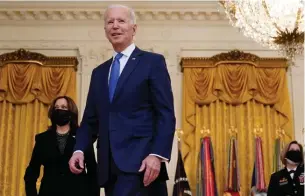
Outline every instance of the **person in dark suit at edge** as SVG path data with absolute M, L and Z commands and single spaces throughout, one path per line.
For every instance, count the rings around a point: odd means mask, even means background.
M 77 130 L 75 151 L 69 162 L 71 171 L 76 174 L 81 173 L 84 168 L 83 162 L 84 158 L 83 153 L 90 143 L 90 135 L 94 132 L 98 132 L 97 152 L 98 160 L 98 176 L 100 186 L 105 188 L 106 196 L 143 196 L 150 195 L 159 196 L 168 195 L 166 186 L 167 174 L 165 163 L 170 160 L 176 121 L 174 110 L 174 103 L 171 83 L 164 56 L 160 54 L 144 51 L 135 46 L 133 41 L 137 28 L 135 14 L 131 8 L 123 5 L 111 5 L 106 10 L 104 16 L 104 28 L 106 36 L 112 45 L 114 50 L 112 58 L 95 68 L 92 73 L 86 105 L 80 128 Z
M 285 167 L 281 170 L 272 174 L 270 180 L 268 189 L 267 196 L 304 196 L 304 154 L 302 145 L 296 141 L 292 141 L 284 148 L 281 154 L 281 160 Z
M 97 182 L 97 176 L 96 172 L 97 168 L 93 146 L 93 143 L 89 144 L 85 154 L 84 160 L 87 170 L 83 170 L 79 175 L 76 175 L 70 171 L 68 164 L 73 152 L 75 141 L 75 133 L 78 126 L 78 110 L 76 105 L 70 97 L 64 96 L 59 96 L 51 104 L 48 112 L 48 116 L 51 120 L 52 123 L 48 130 L 35 136 L 35 144 L 30 161 L 24 176 L 26 196 L 66 196 L 70 195 L 77 196 L 100 196 L 100 189 Z M 36 183 L 40 173 L 40 167 L 44 165 L 43 176 L 41 182 L 39 193 L 36 188 Z

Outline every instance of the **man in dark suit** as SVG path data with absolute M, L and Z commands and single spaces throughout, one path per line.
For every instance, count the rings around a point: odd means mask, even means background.
M 98 140 L 97 147 L 99 183 L 105 190 L 107 196 L 122 196 L 167 195 L 166 185 L 167 175 L 165 162 L 170 160 L 176 120 L 174 113 L 173 97 L 170 79 L 164 57 L 159 54 L 143 51 L 136 47 L 133 42 L 133 37 L 136 33 L 137 28 L 134 12 L 130 8 L 120 5 L 112 5 L 107 8 L 104 17 L 106 35 L 113 47 L 114 51 L 113 57 L 93 70 L 84 114 L 81 125 L 77 132 L 75 151 L 69 162 L 71 171 L 77 174 L 81 172 L 84 167 L 83 162 L 84 158 L 83 153 L 90 142 L 90 134 L 98 130 Z

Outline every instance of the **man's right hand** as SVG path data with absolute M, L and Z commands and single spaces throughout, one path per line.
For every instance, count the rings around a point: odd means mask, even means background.
M 76 152 L 75 151 L 70 159 L 69 164 L 70 169 L 72 173 L 77 174 L 81 173 L 84 169 L 84 156 L 83 152 L 77 151 Z

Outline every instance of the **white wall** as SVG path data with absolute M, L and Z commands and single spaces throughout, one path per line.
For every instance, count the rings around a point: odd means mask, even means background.
M 261 47 L 251 40 L 246 38 L 224 20 L 223 14 L 217 13 L 217 3 L 203 3 L 191 4 L 181 2 L 175 6 L 163 2 L 150 4 L 138 4 L 134 2 L 139 20 L 138 25 L 138 31 L 135 40 L 136 45 L 143 49 L 161 53 L 165 56 L 172 81 L 177 122 L 177 128 L 181 128 L 182 90 L 182 75 L 179 64 L 181 57 L 209 57 L 218 53 L 236 49 L 255 54 L 261 57 L 277 57 L 278 53 Z M 111 46 L 104 37 L 102 20 L 89 18 L 77 19 L 77 12 L 72 21 L 62 18 L 56 19 L 57 10 L 64 9 L 54 3 L 52 7 L 46 7 L 49 11 L 49 18 L 45 19 L 38 18 L 30 19 L 31 14 L 28 10 L 34 10 L 29 6 L 19 5 L 11 6 L 10 4 L 0 5 L 0 54 L 13 51 L 22 48 L 52 56 L 77 56 L 80 63 L 78 69 L 78 105 L 82 115 L 84 108 L 92 69 L 111 57 L 112 51 Z M 295 132 L 297 140 L 303 143 L 304 111 L 304 78 L 303 57 L 297 60 L 297 67 L 288 70 L 289 86 L 294 114 Z M 177 146 L 175 141 L 173 148 L 172 160 L 168 168 L 171 180 L 167 183 L 170 195 L 172 191 L 177 156 L 176 155 Z M 97 14 L 91 9 L 100 10 L 104 8 L 104 3 L 94 4 L 88 9 L 71 2 L 71 6 L 65 4 L 65 10 L 75 10 L 79 11 L 86 10 L 90 13 Z M 47 13 L 43 5 L 36 6 L 36 11 L 45 10 L 40 13 Z M 7 13 L 7 10 L 22 10 L 25 12 L 11 13 Z

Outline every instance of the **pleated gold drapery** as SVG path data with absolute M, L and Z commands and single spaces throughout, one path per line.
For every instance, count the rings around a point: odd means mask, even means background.
M 287 84 L 286 69 L 286 63 L 285 59 L 276 58 L 260 58 L 254 55 L 235 50 L 228 53 L 224 53 L 208 58 L 183 58 L 181 63 L 184 74 L 183 93 L 183 113 L 182 126 L 184 134 L 181 141 L 182 147 L 182 154 L 187 175 L 189 179 L 193 194 L 196 188 L 196 171 L 200 140 L 204 133 L 208 134 L 211 138 L 214 150 L 216 181 L 219 195 L 222 195 L 225 187 L 225 183 L 228 161 L 228 150 L 230 135 L 237 131 L 237 136 L 238 164 L 240 171 L 241 191 L 243 195 L 249 195 L 251 186 L 252 173 L 254 164 L 254 140 L 255 136 L 254 131 L 262 138 L 263 144 L 265 175 L 265 180 L 267 184 L 272 170 L 274 146 L 275 138 L 279 135 L 281 128 L 285 130 L 284 140 L 288 141 L 294 138 L 291 109 Z
M 31 155 L 34 143 L 35 134 L 42 132 L 48 127 L 49 123 L 47 113 L 49 105 L 54 98 L 60 95 L 66 95 L 71 97 L 76 101 L 76 68 L 77 62 L 76 58 L 72 57 L 62 58 L 64 57 L 46 57 L 37 53 L 33 53 L 23 50 L 19 50 L 12 53 L 8 53 L 0 56 L 0 147 L 1 151 L 0 162 L 0 196 L 25 196 L 23 177 Z

